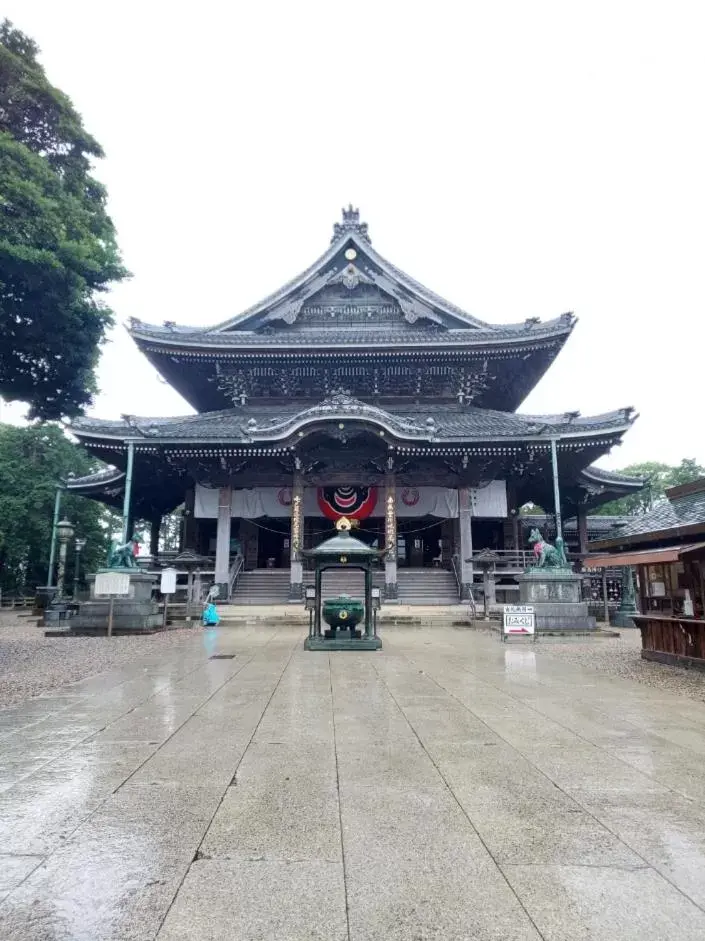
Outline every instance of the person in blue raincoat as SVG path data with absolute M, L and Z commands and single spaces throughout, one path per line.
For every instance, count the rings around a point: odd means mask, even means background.
M 215 605 L 211 602 L 205 605 L 202 618 L 203 622 L 203 625 L 209 627 L 218 625 L 220 620 Z
M 207 627 L 217 626 L 220 620 L 213 600 L 218 596 L 219 591 L 217 586 L 213 586 L 208 594 L 204 608 L 202 619 L 203 625 Z

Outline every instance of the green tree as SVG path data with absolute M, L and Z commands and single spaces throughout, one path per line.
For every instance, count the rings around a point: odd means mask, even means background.
M 46 584 L 54 503 L 57 481 L 72 472 L 79 474 L 89 473 L 97 468 L 98 462 L 79 447 L 70 441 L 57 425 L 39 424 L 25 427 L 0 425 L 0 587 L 4 592 L 31 591 L 38 585 Z M 88 540 L 81 560 L 85 571 L 91 571 L 104 561 L 108 545 L 111 513 L 94 501 L 66 494 L 62 502 L 62 513 L 74 524 L 76 535 Z M 69 546 L 69 578 L 73 571 L 73 551 Z
M 128 276 L 120 261 L 113 224 L 106 211 L 106 190 L 90 174 L 92 159 L 104 156 L 99 145 L 85 130 L 68 97 L 50 84 L 37 58 L 38 46 L 6 21 L 0 27 L 0 397 L 30 404 L 30 417 L 53 419 L 79 414 L 96 392 L 95 369 L 106 330 L 113 323 L 112 312 L 99 297 L 114 282 Z
M 645 478 L 647 482 L 643 490 L 606 504 L 594 511 L 596 515 L 616 515 L 620 516 L 637 515 L 645 512 L 655 503 L 665 498 L 664 493 L 668 488 L 693 481 L 705 476 L 705 468 L 698 464 L 695 459 L 685 458 L 676 466 L 658 462 L 647 462 L 631 465 L 620 469 L 619 473 L 629 476 Z

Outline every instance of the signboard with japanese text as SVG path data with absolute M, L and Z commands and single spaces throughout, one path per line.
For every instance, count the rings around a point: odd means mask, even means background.
M 96 573 L 94 592 L 95 596 L 125 596 L 129 595 L 130 587 L 130 580 L 129 573 L 125 573 L 118 571 L 108 571 Z
M 177 571 L 173 568 L 167 568 L 161 571 L 160 588 L 160 592 L 166 595 L 170 595 L 176 592 Z
M 535 614 L 533 605 L 503 605 L 503 632 L 504 636 L 525 635 L 535 635 Z

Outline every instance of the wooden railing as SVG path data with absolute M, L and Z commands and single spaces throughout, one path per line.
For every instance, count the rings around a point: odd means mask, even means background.
M 498 569 L 512 569 L 523 570 L 537 563 L 534 555 L 533 550 L 519 549 L 504 549 L 502 550 L 491 550 L 493 554 L 497 559 L 495 566 Z M 474 552 L 472 557 L 474 562 L 480 552 Z
M 34 606 L 35 600 L 35 596 L 3 596 L 2 592 L 0 592 L 0 609 L 30 608 Z

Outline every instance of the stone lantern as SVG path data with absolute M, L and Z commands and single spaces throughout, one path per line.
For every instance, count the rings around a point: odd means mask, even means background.
M 85 547 L 87 540 L 84 538 L 77 538 L 74 543 L 75 555 L 75 561 L 73 585 L 73 600 L 77 601 L 78 597 L 80 574 L 80 556 L 82 551 Z
M 58 574 L 57 581 L 57 599 L 60 600 L 64 598 L 64 587 L 68 544 L 74 534 L 74 528 L 71 522 L 65 517 L 57 524 L 56 531 L 59 544 Z

